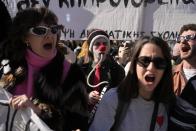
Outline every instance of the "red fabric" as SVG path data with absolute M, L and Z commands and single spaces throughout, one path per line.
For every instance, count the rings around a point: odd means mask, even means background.
M 99 83 L 100 83 L 100 77 L 101 71 L 100 70 L 100 66 L 96 66 L 95 71 L 94 80 L 93 84 L 96 85 Z M 97 87 L 94 89 L 98 91 L 99 89 L 99 87 Z
M 157 116 L 156 122 L 158 123 L 160 127 L 162 126 L 164 121 L 164 117 L 162 116 Z

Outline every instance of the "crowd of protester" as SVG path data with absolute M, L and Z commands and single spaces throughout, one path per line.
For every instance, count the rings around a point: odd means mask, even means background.
M 22 110 L 30 107 L 52 130 L 59 131 L 144 131 L 196 131 L 196 29 L 196 24 L 189 23 L 182 26 L 179 30 L 179 35 L 176 39 L 175 47 L 171 48 L 167 42 L 161 38 L 154 36 L 146 36 L 140 37 L 137 41 L 127 40 L 111 40 L 108 34 L 103 29 L 92 29 L 85 40 L 60 40 L 60 36 L 63 29 L 62 25 L 58 25 L 58 19 L 54 12 L 45 7 L 33 8 L 28 8 L 18 12 L 15 17 L 11 19 L 8 12 L 1 1 L 2 7 L 6 13 L 0 13 L 5 20 L 1 24 L 1 28 L 0 39 L 1 37 L 0 49 L 1 73 L 0 86 L 9 92 L 13 95 L 9 101 L 10 107 L 18 110 Z

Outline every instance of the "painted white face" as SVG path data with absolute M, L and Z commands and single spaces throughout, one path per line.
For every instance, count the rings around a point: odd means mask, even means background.
M 93 44 L 93 53 L 94 59 L 96 59 L 100 60 L 102 54 L 103 59 L 101 60 L 104 61 L 109 51 L 109 49 L 108 45 L 109 45 L 108 41 L 104 38 L 100 37 L 101 38 L 96 39 Z
M 150 43 L 146 43 L 142 48 L 140 54 L 139 54 L 136 66 L 136 71 L 138 79 L 139 85 L 139 94 L 144 97 L 150 97 L 160 81 L 164 73 L 164 69 L 166 65 L 166 63 L 162 63 L 163 62 L 165 62 L 164 57 L 161 50 L 157 45 Z M 161 66 L 160 63 L 162 64 Z
M 25 41 L 30 44 L 29 45 L 32 51 L 38 55 L 45 58 L 52 58 L 56 53 L 57 48 L 56 50 L 57 37 L 58 29 L 54 26 L 48 26 L 45 24 L 40 24 L 40 25 L 30 29 L 29 33 Z
M 180 39 L 179 45 L 180 43 L 180 55 L 182 59 L 186 59 L 186 60 L 194 58 L 195 60 L 196 56 L 196 36 L 195 36 L 195 39 L 191 39 L 189 38 L 193 38 L 189 36 L 193 36 L 196 35 L 196 32 L 196 31 L 188 30 L 189 31 L 184 31 L 180 36 L 179 41 Z

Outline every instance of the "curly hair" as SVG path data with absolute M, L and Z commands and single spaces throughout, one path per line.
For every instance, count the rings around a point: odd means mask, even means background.
M 10 83 L 15 84 L 22 82 L 26 77 L 28 68 L 27 65 L 25 58 L 27 47 L 26 43 L 25 42 L 25 38 L 26 38 L 30 28 L 38 25 L 43 22 L 44 23 L 48 25 L 57 25 L 58 21 L 58 19 L 56 15 L 51 11 L 48 8 L 42 7 L 38 8 L 28 8 L 24 10 L 19 11 L 13 19 L 13 21 L 8 37 L 7 41 L 1 44 L 0 51 L 0 60 L 5 59 L 7 59 L 11 62 L 9 62 L 11 69 L 11 71 L 3 77 L 2 81 L 6 82 L 3 84 L 8 85 L 10 85 Z M 58 43 L 60 36 L 57 36 L 57 43 Z M 60 56 L 63 57 L 63 55 Z

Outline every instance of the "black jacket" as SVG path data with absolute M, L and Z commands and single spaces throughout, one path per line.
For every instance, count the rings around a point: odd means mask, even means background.
M 120 84 L 120 82 L 124 79 L 125 75 L 125 73 L 124 68 L 123 68 L 110 56 L 108 57 L 107 57 L 105 61 L 102 62 L 101 67 L 101 81 L 108 81 L 109 83 L 108 88 L 107 90 L 111 88 L 115 87 Z M 90 62 L 86 64 L 83 64 L 83 58 L 80 58 L 78 61 L 78 63 L 81 67 L 85 73 L 87 77 L 90 72 L 93 68 L 93 62 Z M 93 79 L 95 72 L 93 72 L 89 79 L 90 79 L 89 81 L 92 85 L 93 83 Z M 90 92 L 94 90 L 94 89 L 88 86 L 87 91 Z M 104 84 L 102 85 L 101 86 L 99 92 L 100 93 L 104 86 L 107 86 Z
M 171 113 L 171 115 L 169 121 L 169 126 L 168 131 L 196 131 L 196 76 L 195 76 L 190 79 L 189 80 L 186 85 L 184 89 L 180 95 L 181 96 L 177 97 L 177 101 L 175 106 Z
M 87 107 L 88 99 L 87 97 L 85 77 L 83 73 L 80 69 L 78 65 L 74 64 L 72 64 L 67 75 L 65 80 L 61 86 L 55 88 L 47 86 L 46 82 L 42 75 L 38 78 L 36 86 L 37 91 L 35 92 L 39 92 L 41 93 L 37 94 L 37 98 L 41 100 L 45 103 L 52 104 L 53 109 L 52 113 L 53 117 L 44 116 L 44 115 L 41 117 L 49 126 L 50 127 L 56 131 L 70 131 L 78 129 L 81 129 L 81 131 L 86 131 L 87 129 L 88 116 Z M 41 87 L 46 84 L 45 89 Z
M 12 22 L 11 17 L 5 5 L 1 0 L 0 2 L 0 19 L 1 17 L 0 24 L 0 42 L 1 42 L 6 39 L 8 34 L 9 30 L 10 27 Z
M 71 64 L 65 79 L 63 81 L 63 77 L 64 59 L 65 59 L 63 55 L 57 52 L 57 56 L 47 65 L 42 68 L 34 81 L 34 95 L 32 99 L 34 103 L 40 107 L 45 107 L 39 116 L 50 128 L 56 131 L 70 131 L 78 129 L 81 129 L 81 131 L 86 131 L 88 124 L 88 95 L 86 89 L 86 81 L 85 76 L 80 67 L 76 64 Z M 19 75 L 16 79 L 15 84 L 9 87 L 5 86 L 9 92 L 15 91 L 15 85 L 19 84 L 25 80 L 27 73 L 22 73 L 22 76 Z M 10 62 L 11 70 L 16 70 L 18 66 L 14 65 Z M 26 69 L 26 64 L 22 65 L 20 62 L 21 65 Z M 12 63 L 15 64 L 17 63 Z

